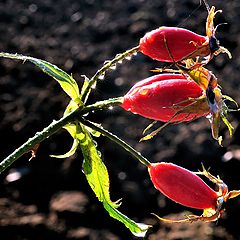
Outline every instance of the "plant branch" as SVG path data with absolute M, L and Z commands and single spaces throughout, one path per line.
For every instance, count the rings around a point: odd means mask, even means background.
M 34 137 L 30 138 L 22 145 L 0 163 L 0 173 L 1 173 L 9 167 L 10 165 L 24 154 L 32 150 L 36 145 L 40 143 L 47 138 L 55 133 L 64 126 L 76 118 L 76 114 L 77 116 L 81 110 L 82 109 L 77 109 L 66 116 L 58 120 L 59 121 L 53 120 L 53 121 L 50 125 L 43 129 L 41 132 L 37 132 Z
M 86 88 L 82 96 L 82 97 L 81 101 L 85 103 L 92 87 L 101 76 L 104 76 L 106 71 L 117 64 L 118 63 L 119 63 L 126 58 L 129 57 L 138 52 L 139 48 L 139 46 L 137 46 L 121 54 L 117 54 L 115 58 L 109 61 L 106 61 L 104 65 L 99 69 L 89 81 L 89 85 Z
M 88 113 L 94 110 L 98 110 L 106 108 L 110 106 L 115 106 L 121 104 L 122 100 L 121 96 L 120 98 L 114 98 L 103 101 L 98 102 L 94 104 L 79 108 L 76 109 L 67 115 L 58 120 L 53 120 L 53 121 L 50 125 L 45 128 L 40 132 L 37 132 L 34 137 L 30 138 L 22 145 L 7 157 L 1 162 L 0 163 L 0 173 L 1 173 L 5 170 L 11 165 L 19 158 L 26 153 L 32 150 L 36 145 L 40 143 L 47 138 L 55 133 L 70 122 L 74 122 L 78 117 Z
M 98 126 L 98 125 L 85 119 L 81 117 L 77 119 L 83 124 L 101 133 L 105 136 L 119 145 L 127 151 L 139 161 L 143 164 L 148 167 L 151 163 L 144 157 L 142 156 L 140 152 L 137 151 L 132 147 L 124 141 L 117 136 L 103 128 L 102 126 Z
M 81 115 L 83 115 L 87 113 L 92 111 L 99 110 L 115 106 L 121 105 L 123 101 L 123 97 L 119 97 L 117 98 L 111 98 L 107 100 L 99 101 L 91 105 L 89 105 L 83 108 L 81 112 Z

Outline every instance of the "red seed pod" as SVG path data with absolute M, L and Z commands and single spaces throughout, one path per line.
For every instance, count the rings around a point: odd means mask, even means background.
M 202 45 L 209 40 L 206 36 L 202 36 L 197 34 L 193 32 L 182 28 L 172 27 L 161 27 L 159 28 L 147 33 L 144 37 L 140 39 L 140 43 L 139 44 L 140 48 L 140 52 L 152 58 L 152 59 L 164 62 L 177 62 L 182 60 L 198 50 L 198 46 L 202 46 Z M 210 52 L 204 52 L 203 55 L 208 55 Z M 198 52 L 198 56 L 202 55 Z
M 148 168 L 150 177 L 156 189 L 160 191 L 169 198 L 174 201 L 185 206 L 198 209 L 202 209 L 204 213 L 200 216 L 196 215 L 188 215 L 185 219 L 175 220 L 171 220 L 159 217 L 158 215 L 154 214 L 159 220 L 171 223 L 177 223 L 199 221 L 215 221 L 222 216 L 224 211 L 223 207 L 223 203 L 228 201 L 229 199 L 234 198 L 240 195 L 240 190 L 235 190 L 228 192 L 228 188 L 226 184 L 218 177 L 211 175 L 203 166 L 203 171 L 195 173 L 171 163 L 160 162 L 162 163 L 149 164 Z M 212 182 L 216 184 L 218 188 L 218 191 L 215 191 L 206 184 L 198 175 L 202 175 L 208 178 Z
M 162 163 L 151 164 L 149 167 L 149 173 L 152 181 L 156 189 L 160 191 L 169 198 L 174 201 L 185 206 L 197 209 L 206 209 L 208 208 L 215 209 L 217 205 L 217 200 L 218 196 L 216 192 L 212 189 L 198 176 L 192 172 L 184 168 L 178 166 L 174 164 L 170 163 L 160 162 Z
M 209 112 L 209 106 L 206 98 L 202 98 L 203 94 L 203 91 L 201 87 L 193 81 L 189 80 L 183 74 L 160 74 L 148 78 L 135 84 L 125 96 L 121 106 L 126 110 L 130 111 L 133 113 L 138 114 L 144 117 L 165 122 L 170 122 L 189 121 L 202 116 L 206 116 Z
M 231 54 L 228 50 L 221 46 L 215 36 L 216 29 L 213 24 L 213 20 L 216 13 L 221 12 L 220 10 L 215 12 L 215 8 L 214 6 L 209 10 L 208 17 L 206 23 L 206 36 L 203 36 L 183 28 L 173 27 L 161 27 L 150 32 L 140 39 L 139 48 L 142 53 L 156 60 L 166 62 L 176 62 L 191 58 L 202 57 L 207 57 L 205 64 L 212 59 L 213 55 L 217 55 L 220 53 L 227 53 L 230 59 L 231 58 Z

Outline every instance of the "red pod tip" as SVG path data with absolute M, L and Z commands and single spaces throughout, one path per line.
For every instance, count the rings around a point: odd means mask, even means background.
M 160 162 L 162 163 L 157 163 L 149 165 L 149 173 L 152 181 L 156 189 L 157 189 L 170 199 L 176 202 L 185 206 L 197 209 L 216 209 L 217 205 L 218 194 L 211 188 L 198 176 L 192 172 L 186 169 L 171 163 Z

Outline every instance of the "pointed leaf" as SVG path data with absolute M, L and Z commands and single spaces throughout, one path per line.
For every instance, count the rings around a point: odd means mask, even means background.
M 226 117 L 227 116 L 222 115 L 221 118 L 224 123 L 227 127 L 228 128 L 230 137 L 232 136 L 234 128 L 231 124 Z
M 76 150 L 77 150 L 78 144 L 79 144 L 77 139 L 74 139 L 73 144 L 70 150 L 66 153 L 62 155 L 50 155 L 50 157 L 59 158 L 67 158 L 75 154 Z
M 219 112 L 214 113 L 210 114 L 212 115 L 210 119 L 209 119 L 211 124 L 212 134 L 213 138 L 218 141 L 218 143 L 221 147 L 222 145 L 222 136 L 219 136 L 219 131 L 221 116 Z
M 112 206 L 105 202 L 103 202 L 104 208 L 108 211 L 110 216 L 115 219 L 120 221 L 125 224 L 125 226 L 129 228 L 129 229 L 135 236 L 140 237 L 144 237 L 146 234 L 148 230 L 148 229 L 152 226 L 141 223 L 137 223 L 132 220 L 115 208 L 112 207 Z
M 90 81 L 88 77 L 84 75 L 82 75 L 80 76 L 84 78 L 84 83 L 81 89 L 81 95 L 85 92 L 87 87 L 88 87 L 89 83 L 89 81 Z
M 89 127 L 85 126 L 87 131 L 90 132 L 93 137 L 100 137 L 101 135 L 101 133 L 100 132 Z M 102 125 L 95 123 L 93 124 L 99 125 L 99 127 Z
M 90 135 L 87 131 L 84 126 L 77 125 L 79 126 L 78 133 L 78 138 L 84 156 L 83 169 L 89 183 L 96 195 L 101 202 L 105 201 L 106 202 L 114 208 L 119 207 L 120 204 L 117 204 L 111 201 L 110 196 L 109 189 L 110 185 L 108 173 L 107 169 L 100 157 L 100 156 L 95 146 L 95 144 Z M 81 128 L 82 130 L 79 129 Z
M 0 57 L 15 59 L 26 61 L 30 61 L 38 67 L 44 72 L 52 77 L 56 80 L 58 81 L 64 91 L 76 102 L 80 104 L 79 88 L 75 80 L 68 74 L 56 66 L 46 61 L 39 59 L 27 56 L 25 56 L 17 54 L 12 54 L 0 52 Z
M 88 132 L 84 126 L 78 125 L 79 126 L 77 135 L 79 140 L 83 155 L 84 156 L 83 169 L 89 184 L 99 200 L 99 201 L 103 202 L 104 207 L 108 212 L 110 216 L 121 222 L 128 228 L 129 228 L 132 233 L 139 236 L 144 236 L 146 233 L 149 226 L 144 224 L 139 224 L 130 219 L 115 208 L 120 206 L 119 202 L 112 202 L 110 198 L 109 188 L 110 184 L 109 177 L 107 169 L 102 160 L 98 152 L 89 132 Z
M 63 116 L 66 116 L 67 115 L 78 108 L 79 108 L 79 106 L 75 101 L 71 100 L 65 110 Z
M 234 103 L 238 108 L 238 104 L 234 99 L 227 95 L 222 95 L 222 98 Z
M 229 192 L 228 197 L 229 199 L 234 198 L 240 195 L 240 190 L 233 190 Z

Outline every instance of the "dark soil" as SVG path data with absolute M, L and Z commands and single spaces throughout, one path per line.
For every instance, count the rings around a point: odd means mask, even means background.
M 39 1 L 21 0 L 1 0 L 0 5 L 0 51 L 24 54 L 44 59 L 57 65 L 73 75 L 80 85 L 83 81 L 82 74 L 92 76 L 102 63 L 120 53 L 137 45 L 140 37 L 148 31 L 163 25 L 184 27 L 204 35 L 207 12 L 204 6 L 199 7 L 199 0 L 166 1 L 158 0 L 57 0 L 43 0 Z M 30 152 L 15 162 L 0 178 L 0 239 L 17 240 L 77 239 L 104 240 L 135 239 L 122 224 L 109 217 L 90 189 L 81 170 L 82 156 L 80 150 L 75 158 L 59 159 L 50 158 L 49 155 L 65 153 L 71 145 L 71 139 L 64 130 L 41 143 L 36 158 L 29 162 Z M 137 149 L 152 162 L 163 161 L 173 162 L 194 171 L 200 169 L 202 161 L 206 168 L 210 167 L 213 174 L 218 175 L 227 183 L 230 189 L 240 189 L 240 143 L 239 124 L 240 112 L 230 112 L 229 119 L 235 127 L 233 138 L 229 138 L 226 127 L 221 126 L 221 133 L 224 137 L 223 148 L 212 139 L 208 121 L 203 118 L 187 124 L 173 125 L 165 129 L 151 141 L 139 143 L 142 131 L 151 121 L 124 111 L 118 107 L 111 111 L 96 112 L 89 117 L 121 137 Z M 147 170 L 128 154 L 107 139 L 102 137 L 98 139 L 98 147 L 109 170 L 111 182 L 111 196 L 113 200 L 124 199 L 120 210 L 137 221 L 155 225 L 146 238 L 150 240 L 169 239 L 199 239 L 203 240 L 224 239 L 240 239 L 240 197 L 228 202 L 224 216 L 215 223 L 175 224 L 161 224 L 149 213 L 153 212 L 163 216 L 180 218 L 185 211 L 193 211 L 171 201 L 155 190 L 149 179 Z M 0 155 L 2 160 L 35 133 L 45 127 L 55 119 L 60 119 L 69 99 L 61 90 L 57 83 L 30 64 L 12 60 L 0 59 Z M 223 92 L 240 102 L 239 86 L 240 62 L 239 48 L 240 40 L 239 22 L 240 18 L 240 4 L 238 0 L 230 1 L 212 1 L 208 3 L 223 10 L 223 14 L 218 14 L 214 23 L 229 23 L 218 28 L 217 35 L 223 46 L 229 49 L 234 57 L 230 60 L 223 54 L 214 59 L 208 66 L 217 76 Z M 101 81 L 89 100 L 92 102 L 122 95 L 136 82 L 152 74 L 148 71 L 159 66 L 159 63 L 139 54 L 130 62 L 125 62 L 115 71 L 109 73 L 104 81 Z

